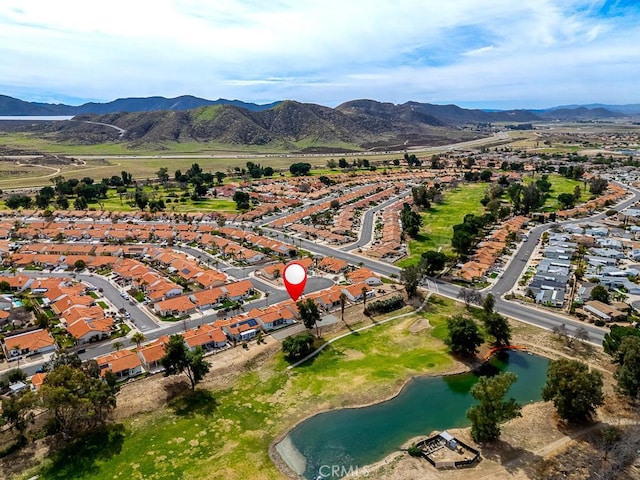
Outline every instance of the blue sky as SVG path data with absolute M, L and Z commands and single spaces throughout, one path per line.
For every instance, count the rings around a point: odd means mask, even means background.
M 170 97 L 188 94 L 211 99 L 224 98 L 260 103 L 288 99 L 334 106 L 351 99 L 368 98 L 396 103 L 414 101 L 482 108 L 541 108 L 566 104 L 608 103 L 613 104 L 640 103 L 640 2 L 636 0 L 239 0 L 111 0 L 107 2 L 64 0 L 1 0 L 0 5 L 0 93 L 31 101 L 78 104 L 87 101 L 108 101 L 121 97 L 160 95 Z

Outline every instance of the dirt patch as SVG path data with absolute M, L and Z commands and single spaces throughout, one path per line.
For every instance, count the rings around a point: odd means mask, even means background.
M 408 329 L 411 333 L 417 333 L 421 331 L 426 329 L 431 328 L 431 326 L 428 320 L 423 318 L 420 318 L 411 324 Z
M 141 379 L 132 381 L 123 386 L 117 396 L 117 407 L 115 414 L 115 421 L 127 419 L 138 414 L 153 411 L 166 404 L 180 394 L 189 390 L 190 386 L 185 376 L 164 377 L 160 374 L 155 374 Z M 252 343 L 247 350 L 240 347 L 231 348 L 207 357 L 210 364 L 210 371 L 199 385 L 206 389 L 214 389 L 229 385 L 236 377 L 260 363 L 260 359 L 271 356 L 280 349 L 280 342 L 270 337 L 265 337 L 265 344 L 257 345 Z

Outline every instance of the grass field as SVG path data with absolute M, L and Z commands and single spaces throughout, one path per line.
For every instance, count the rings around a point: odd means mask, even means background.
M 582 192 L 579 202 L 583 202 L 588 200 L 590 196 L 588 189 L 584 189 L 584 182 L 569 179 L 560 175 L 553 175 L 549 175 L 549 180 L 552 184 L 552 187 L 542 209 L 545 212 L 551 212 L 559 210 L 561 208 L 557 198 L 559 194 L 566 193 L 573 194 L 576 186 L 579 186 Z M 525 183 L 531 183 L 531 177 L 525 177 Z
M 388 323 L 339 340 L 313 361 L 292 370 L 286 370 L 286 363 L 280 354 L 256 368 L 242 374 L 226 389 L 212 392 L 199 389 L 195 393 L 173 402 L 166 408 L 130 419 L 120 428 L 116 427 L 74 448 L 72 456 L 65 451 L 50 460 L 41 474 L 46 479 L 120 479 L 203 478 L 233 480 L 285 478 L 270 461 L 268 450 L 270 443 L 300 420 L 319 409 L 336 408 L 384 398 L 392 394 L 412 375 L 442 372 L 453 364 L 440 339 L 447 317 L 459 310 L 453 301 L 435 298 L 427 313 L 423 314 L 435 328 L 410 333 L 407 328 L 420 317 L 412 316 Z
M 480 202 L 489 184 L 484 182 L 464 184 L 453 190 L 445 192 L 443 204 L 433 204 L 429 211 L 422 213 L 423 225 L 417 238 L 409 241 L 409 256 L 399 261 L 397 265 L 402 268 L 417 263 L 422 253 L 428 250 L 437 250 L 441 248 L 444 253 L 451 253 L 451 240 L 453 232 L 452 227 L 457 224 L 461 223 L 465 215 L 469 213 L 482 214 L 484 209 Z
M 192 201 L 190 197 L 180 198 L 183 192 L 178 189 L 166 190 L 161 186 L 156 190 L 150 186 L 146 186 L 141 189 L 148 195 L 150 199 L 164 200 L 166 204 L 165 209 L 166 212 L 189 213 L 187 212 L 233 212 L 237 211 L 235 202 L 229 199 L 221 198 L 206 199 L 197 201 Z M 97 201 L 89 203 L 87 207 L 99 210 L 125 212 L 139 211 L 140 209 L 134 204 L 132 199 L 128 199 L 125 193 L 121 199 L 115 189 L 110 189 L 107 194 L 107 198 Z M 0 200 L 0 210 L 8 209 L 4 202 Z M 69 197 L 70 208 L 73 209 L 73 203 L 76 197 Z M 135 190 L 132 186 L 128 191 L 131 197 Z M 168 197 L 168 195 L 178 195 L 175 197 Z

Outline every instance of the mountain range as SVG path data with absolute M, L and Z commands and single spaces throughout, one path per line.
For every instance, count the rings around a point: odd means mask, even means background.
M 528 123 L 555 120 L 582 120 L 605 119 L 626 116 L 621 112 L 615 112 L 603 106 L 530 110 L 491 111 L 461 108 L 455 105 L 437 105 L 410 101 L 400 105 L 364 99 L 349 101 L 334 108 L 289 100 L 263 105 L 221 99 L 212 101 L 190 96 L 171 98 L 157 97 L 120 99 L 107 103 L 89 103 L 75 107 L 66 105 L 25 102 L 8 96 L 0 96 L 0 115 L 74 115 L 73 121 L 64 122 L 31 122 L 2 128 L 29 130 L 44 134 L 56 141 L 92 144 L 107 142 L 126 142 L 133 147 L 152 144 L 159 146 L 166 142 L 215 142 L 240 145 L 268 145 L 304 152 L 325 151 L 329 146 L 333 152 L 362 149 L 401 149 L 413 145 L 434 145 L 474 139 L 489 134 L 488 124 L 497 122 Z
M 181 111 L 209 105 L 232 105 L 254 111 L 269 109 L 278 104 L 278 102 L 262 105 L 235 100 L 219 99 L 214 101 L 188 95 L 171 98 L 160 97 L 162 96 L 122 98 L 106 103 L 89 102 L 78 106 L 74 106 L 63 104 L 57 104 L 33 102 L 28 102 L 0 94 L 0 115 L 11 116 L 29 116 L 76 115 L 89 113 L 96 114 L 102 114 L 120 112 L 145 112 L 163 110 Z

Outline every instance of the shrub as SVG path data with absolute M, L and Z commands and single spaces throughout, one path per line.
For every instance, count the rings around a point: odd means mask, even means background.
M 418 448 L 416 444 L 412 444 L 407 450 L 407 452 L 410 456 L 415 457 L 422 457 L 422 453 L 420 449 Z
M 374 313 L 386 313 L 402 308 L 404 305 L 404 300 L 402 296 L 397 295 L 387 299 L 372 302 L 368 304 L 364 312 L 366 315 L 370 315 Z

